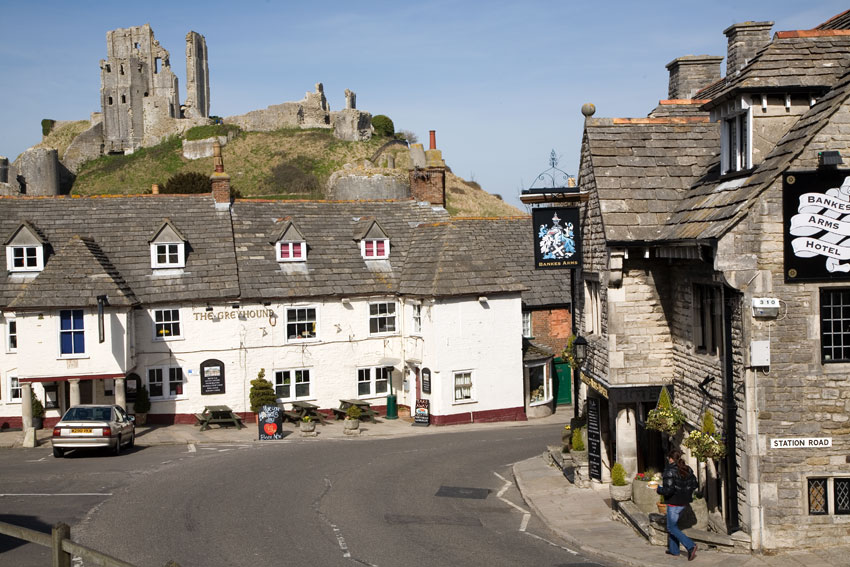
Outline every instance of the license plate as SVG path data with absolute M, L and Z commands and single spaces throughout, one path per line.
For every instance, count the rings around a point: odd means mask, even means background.
M 72 428 L 71 431 L 72 434 L 91 434 L 92 432 L 92 428 Z

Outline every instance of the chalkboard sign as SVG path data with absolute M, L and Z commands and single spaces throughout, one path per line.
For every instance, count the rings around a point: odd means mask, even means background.
M 428 399 L 417 399 L 415 405 L 414 425 L 421 426 L 430 426 L 430 403 Z
M 421 375 L 422 379 L 422 392 L 427 394 L 431 394 L 431 372 L 429 368 L 424 368 Z
M 283 417 L 281 408 L 275 406 L 263 405 L 258 415 L 258 420 L 259 440 L 276 440 L 283 439 L 282 427 L 283 425 Z
M 225 393 L 225 370 L 224 363 L 219 360 L 212 359 L 204 361 L 200 366 L 201 382 L 201 395 L 217 394 L 221 394 Z
M 587 401 L 588 405 L 587 418 L 588 452 L 589 474 L 590 478 L 601 481 L 602 466 L 601 459 L 601 441 L 600 418 L 600 410 L 599 399 L 590 397 Z

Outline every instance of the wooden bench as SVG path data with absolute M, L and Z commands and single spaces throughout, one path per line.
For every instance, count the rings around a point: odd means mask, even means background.
M 199 414 L 193 414 L 197 421 L 196 425 L 200 425 L 200 431 L 208 430 L 210 425 L 217 424 L 221 426 L 226 425 L 233 425 L 240 429 L 245 427 L 240 416 L 236 415 L 228 406 L 207 406 L 203 412 Z

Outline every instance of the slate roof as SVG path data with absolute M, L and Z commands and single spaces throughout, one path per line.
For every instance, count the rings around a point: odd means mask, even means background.
M 835 16 L 826 22 L 825 22 L 814 29 L 850 29 L 850 9 L 844 12 Z
M 705 172 L 717 155 L 719 147 L 719 124 L 709 123 L 707 114 L 699 116 L 635 119 L 592 118 L 585 121 L 585 129 L 595 183 L 604 220 L 605 235 L 609 242 L 628 241 L 651 241 L 658 238 L 660 230 L 688 190 Z M 589 180 L 582 180 L 579 184 L 583 185 Z
M 700 106 L 710 101 L 702 99 L 673 99 L 671 100 L 661 100 L 656 108 L 651 111 L 647 117 L 652 118 L 683 117 L 688 116 L 705 116 L 705 112 Z
M 850 58 L 846 57 L 850 49 L 850 30 L 806 30 L 802 31 L 777 32 L 773 40 L 760 50 L 740 72 L 725 78 L 722 88 L 711 97 L 712 101 L 706 104 L 705 108 L 710 109 L 735 93 L 743 91 L 796 90 L 811 89 L 824 92 L 850 67 Z M 702 90 L 696 95 L 706 99 L 707 94 Z
M 546 346 L 524 338 L 523 341 L 523 361 L 526 363 L 536 362 L 552 358 L 556 355 L 551 349 Z
M 35 279 L 4 273 L 0 277 L 0 305 L 8 307 L 25 288 L 39 289 L 51 282 L 50 290 L 85 297 L 86 304 L 98 294 L 92 287 L 75 288 L 70 285 L 56 283 L 62 276 L 54 274 L 54 262 L 69 262 L 69 269 L 82 269 L 79 262 L 84 252 L 78 245 L 66 250 L 66 246 L 74 236 L 79 236 L 98 260 L 116 269 L 125 284 L 114 283 L 122 290 L 124 285 L 137 300 L 149 304 L 196 300 L 200 301 L 238 297 L 239 291 L 230 220 L 228 211 L 216 211 L 212 196 L 182 195 L 153 195 L 147 196 L 95 197 L 86 198 L 72 197 L 0 197 L 0 235 L 9 235 L 26 221 L 37 227 L 54 251 L 63 251 L 45 257 L 45 269 Z M 182 270 L 157 271 L 151 269 L 149 238 L 163 223 L 168 217 L 188 238 L 186 267 Z M 19 305 L 33 306 L 37 301 L 34 290 L 21 297 Z M 84 297 L 51 299 L 47 296 L 48 304 L 84 301 Z
M 801 117 L 749 177 L 723 181 L 716 179 L 696 184 L 681 202 L 661 233 L 661 238 L 670 240 L 693 239 L 700 240 L 720 237 L 744 216 L 753 202 L 802 152 L 815 134 L 828 124 L 830 119 L 842 105 L 850 101 L 850 71 L 838 81 L 835 86 Z

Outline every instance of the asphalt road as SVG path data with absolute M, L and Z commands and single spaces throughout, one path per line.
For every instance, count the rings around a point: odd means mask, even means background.
M 161 446 L 135 449 L 116 458 L 93 453 L 54 460 L 48 447 L 0 452 L 0 520 L 46 530 L 58 520 L 71 524 L 74 540 L 143 567 L 161 567 L 173 559 L 183 567 L 199 566 L 308 565 L 425 566 L 528 565 L 562 567 L 599 565 L 574 553 L 531 514 L 513 483 L 510 464 L 539 454 L 561 433 L 557 425 L 463 431 L 390 439 L 299 440 L 238 445 Z M 0 566 L 37 567 L 51 564 L 46 549 L 0 537 Z

